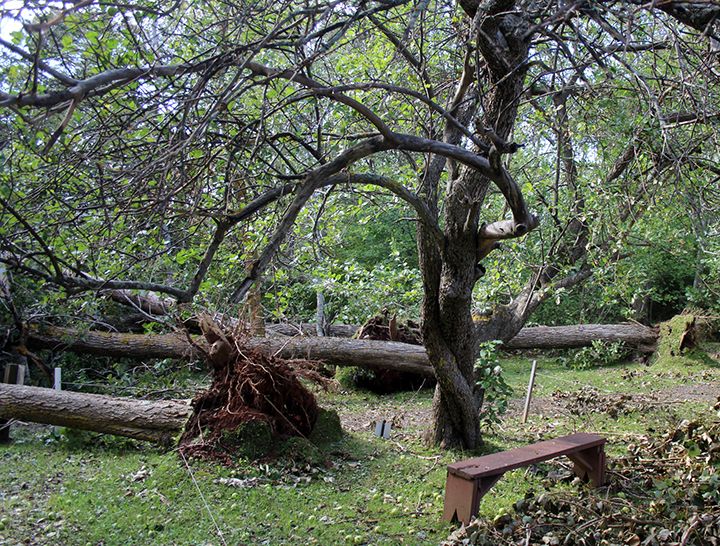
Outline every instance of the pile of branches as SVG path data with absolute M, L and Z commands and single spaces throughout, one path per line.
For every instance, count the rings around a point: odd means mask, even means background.
M 242 335 L 226 333 L 207 316 L 203 316 L 200 325 L 211 350 L 205 354 L 213 369 L 213 381 L 208 390 L 196 396 L 191 403 L 194 413 L 188 421 L 179 443 L 181 453 L 185 456 L 213 460 L 232 466 L 233 445 L 223 441 L 228 433 L 234 433 L 243 425 L 253 421 L 266 422 L 275 438 L 282 439 L 297 436 L 308 437 L 312 431 L 320 410 L 315 397 L 300 381 L 301 376 L 326 386 L 329 381 L 320 375 L 312 363 L 296 361 L 289 362 L 243 346 Z
M 609 461 L 608 485 L 598 489 L 581 488 L 577 493 L 566 491 L 546 492 L 539 495 L 531 493 L 514 504 L 513 509 L 492 519 L 476 519 L 454 531 L 442 545 L 501 545 L 586 546 L 607 545 L 654 546 L 719 545 L 720 539 L 720 423 L 705 424 L 696 421 L 686 422 L 661 439 L 642 437 L 628 446 L 628 454 Z
M 585 415 L 593 413 L 603 413 L 615 418 L 621 415 L 626 415 L 638 412 L 643 412 L 658 404 L 656 397 L 642 393 L 637 394 L 613 393 L 602 393 L 592 386 L 585 386 L 574 392 L 560 391 L 554 391 L 551 397 L 555 400 L 562 401 L 563 405 L 573 415 Z

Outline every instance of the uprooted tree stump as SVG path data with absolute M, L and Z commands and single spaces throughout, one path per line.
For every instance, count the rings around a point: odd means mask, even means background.
M 232 464 L 231 455 L 238 452 L 269 455 L 268 449 L 282 446 L 278 442 L 292 437 L 307 438 L 314 442 L 338 439 L 342 432 L 337 414 L 320 409 L 314 396 L 299 380 L 303 377 L 327 387 L 331 382 L 319 374 L 311 362 L 281 360 L 258 348 L 246 347 L 207 319 L 204 331 L 209 350 L 194 343 L 192 348 L 206 357 L 213 369 L 213 382 L 208 390 L 196 396 L 190 405 L 171 401 L 156 402 L 22 386 L 0 384 L 0 418 L 48 424 L 117 435 L 154 442 L 166 446 L 171 445 L 180 433 L 180 450 L 184 454 Z M 257 450 L 247 444 L 265 438 L 266 449 Z
M 379 368 L 375 366 L 361 365 L 351 370 L 349 374 L 351 382 L 357 387 L 366 389 L 379 394 L 384 394 L 406 390 L 416 390 L 424 386 L 431 387 L 435 385 L 435 378 L 410 370 Z M 389 311 L 385 310 L 372 318 L 358 330 L 357 335 L 358 340 L 367 340 L 396 342 L 418 346 L 422 346 L 422 340 L 418 324 L 408 319 L 405 324 L 398 321 L 396 315 L 390 316 Z
M 299 375 L 325 385 L 327 381 L 309 363 L 295 362 L 293 368 L 285 361 L 269 355 L 259 350 L 245 348 L 206 317 L 200 322 L 203 333 L 210 347 L 207 357 L 213 368 L 213 383 L 207 391 L 196 396 L 191 403 L 194 413 L 187 422 L 179 443 L 181 451 L 184 455 L 216 460 L 231 465 L 231 456 L 237 452 L 248 453 L 248 449 L 241 449 L 244 442 L 257 442 L 271 446 L 273 439 L 286 439 L 292 437 L 310 438 L 321 411 L 314 396 L 302 383 Z M 266 449 L 259 449 L 255 453 L 263 453 Z
M 659 342 L 658 353 L 660 357 L 667 357 L 680 356 L 684 351 L 693 349 L 697 347 L 697 343 L 695 333 L 695 316 L 690 314 L 678 315 L 670 320 L 661 324 L 659 330 Z

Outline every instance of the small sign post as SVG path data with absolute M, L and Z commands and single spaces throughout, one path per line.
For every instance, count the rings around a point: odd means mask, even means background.
M 388 439 L 390 436 L 391 427 L 391 423 L 385 420 L 376 422 L 376 428 L 375 432 L 376 436 Z
M 16 356 L 15 358 L 16 362 L 23 362 L 21 363 L 11 363 L 6 365 L 4 373 L 3 382 L 7 384 L 22 385 L 24 384 L 24 380 L 26 367 L 26 360 L 24 356 Z M 12 440 L 9 435 L 10 431 L 10 420 L 0 419 L 0 443 L 8 443 Z
M 54 370 L 54 379 L 53 390 L 62 390 L 62 381 L 61 377 L 62 375 L 61 368 L 57 367 Z M 53 428 L 56 438 L 58 435 L 61 427 L 56 426 Z
M 528 416 L 531 399 L 532 391 L 533 389 L 537 366 L 537 360 L 533 360 L 531 372 L 528 389 L 526 397 L 523 415 L 522 420 L 522 424 L 526 423 Z

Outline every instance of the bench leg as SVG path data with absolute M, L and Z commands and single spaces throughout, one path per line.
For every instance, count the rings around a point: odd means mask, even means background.
M 574 464 L 574 471 L 576 475 L 585 481 L 588 481 L 594 487 L 598 487 L 604 485 L 605 481 L 605 457 L 604 444 L 566 455 Z
M 444 505 L 443 517 L 448 523 L 456 520 L 466 524 L 470 523 L 470 519 L 478 514 L 480 500 L 502 476 L 503 473 L 474 480 L 470 480 L 462 478 L 448 472 L 447 478 Z
M 473 515 L 473 505 L 476 504 L 477 488 L 476 482 L 471 480 L 467 480 L 450 473 L 448 473 L 447 478 L 444 505 L 443 517 L 448 523 L 456 520 L 467 523 Z

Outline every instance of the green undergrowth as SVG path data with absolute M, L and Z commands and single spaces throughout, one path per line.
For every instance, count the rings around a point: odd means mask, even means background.
M 63 432 L 56 438 L 51 427 L 13 424 L 14 443 L 0 447 L 0 545 L 38 544 L 97 545 L 225 545 L 386 544 L 437 545 L 456 527 L 442 520 L 446 468 L 448 463 L 581 431 L 606 435 L 609 460 L 626 455 L 628 446 L 644 437 L 662 438 L 688 420 L 709 421 L 718 417 L 712 403 L 682 396 L 701 385 L 716 383 L 720 372 L 715 361 L 680 358 L 569 369 L 556 357 L 505 356 L 501 363 L 503 379 L 515 389 L 510 409 L 487 433 L 485 446 L 477 452 L 452 452 L 426 447 L 421 438 L 432 403 L 432 388 L 381 396 L 363 391 L 318 392 L 321 407 L 335 411 L 353 426 L 351 431 L 331 438 L 332 423 L 311 445 L 290 442 L 279 457 L 256 460 L 240 457 L 236 469 L 196 460 L 184 461 L 174 450 L 164 451 L 148 444 L 92 434 Z M 490 518 L 509 511 L 519 499 L 548 492 L 573 494 L 587 486 L 574 482 L 569 461 L 560 459 L 507 473 L 482 500 L 479 515 Z M 522 407 L 533 358 L 538 359 L 538 373 L 528 423 L 521 424 Z M 393 421 L 392 435 L 388 440 L 375 437 L 373 423 L 377 418 Z
M 503 368 L 506 381 L 511 385 L 518 395 L 527 391 L 533 360 L 537 360 L 537 370 L 533 392 L 534 396 L 551 396 L 554 392 L 573 391 L 584 388 L 594 388 L 605 392 L 635 394 L 644 393 L 701 382 L 712 382 L 720 379 L 720 364 L 717 359 L 710 358 L 706 351 L 694 350 L 680 356 L 660 358 L 655 357 L 648 362 L 633 361 L 576 369 L 568 369 L 561 358 L 550 356 L 522 356 L 514 355 L 503 359 Z

